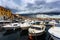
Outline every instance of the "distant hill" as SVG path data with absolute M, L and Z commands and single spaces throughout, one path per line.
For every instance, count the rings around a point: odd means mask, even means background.
M 21 14 L 19 15 L 25 16 L 36 15 L 41 14 L 52 15 L 60 15 L 60 12 L 50 12 L 48 13 L 31 13 L 25 14 Z
M 21 14 L 19 14 L 23 16 L 32 15 L 42 14 L 53 15 L 60 15 L 60 12 L 58 11 L 53 11 L 55 12 L 51 11 L 53 12 L 49 12 L 41 13 L 33 13 Z M 17 12 L 20 12 L 20 10 L 15 9 L 11 9 L 7 7 L 4 8 L 11 10 L 13 14 Z

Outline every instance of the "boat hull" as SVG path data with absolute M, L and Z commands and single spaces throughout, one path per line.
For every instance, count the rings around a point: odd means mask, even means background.
M 53 35 L 50 36 L 55 40 L 60 40 L 60 38 L 57 37 Z
M 6 30 L 9 30 L 13 29 L 14 30 L 19 28 L 21 27 L 2 27 Z
M 26 30 L 30 27 L 21 27 L 22 30 Z
M 38 36 L 42 35 L 45 31 L 38 33 L 28 33 L 31 34 L 33 36 Z

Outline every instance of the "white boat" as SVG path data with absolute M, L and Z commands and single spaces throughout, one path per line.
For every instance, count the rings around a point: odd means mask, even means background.
M 50 21 L 49 20 L 49 24 L 54 25 L 55 24 L 59 24 L 54 20 Z
M 7 30 L 12 29 L 16 30 L 15 29 L 20 27 L 19 23 L 9 23 L 11 24 L 7 24 L 3 26 L 1 26 Z
M 51 37 L 55 40 L 60 40 L 60 24 L 58 25 L 54 25 L 57 27 L 53 27 L 48 30 L 48 31 L 51 35 Z
M 28 29 L 30 26 L 29 22 L 23 22 L 21 23 L 20 24 L 20 28 L 24 30 Z
M 45 30 L 45 26 L 41 24 L 40 26 L 40 23 L 36 24 L 35 23 L 37 22 L 33 23 L 32 24 L 28 31 L 30 32 L 28 33 L 33 35 L 31 36 L 37 36 L 42 35 Z
M 30 26 L 29 22 L 21 22 L 17 23 L 12 23 L 6 24 L 3 26 L 2 27 L 6 29 L 11 29 L 20 28 L 24 30 L 29 28 Z

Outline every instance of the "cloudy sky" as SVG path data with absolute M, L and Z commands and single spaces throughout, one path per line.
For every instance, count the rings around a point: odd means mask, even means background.
M 0 0 L 0 6 L 7 7 L 11 9 L 19 10 L 15 12 L 18 13 L 23 14 L 28 13 L 34 13 L 41 12 L 39 13 L 48 12 L 52 12 L 52 11 L 56 12 L 60 12 L 60 0 Z

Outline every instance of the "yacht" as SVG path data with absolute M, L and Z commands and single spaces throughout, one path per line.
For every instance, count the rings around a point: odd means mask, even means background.
M 22 22 L 20 23 L 20 27 L 22 30 L 26 30 L 31 26 L 29 22 Z
M 50 22 L 49 20 L 49 24 L 54 25 L 54 24 L 58 24 L 55 20 L 51 20 Z
M 51 36 L 54 40 L 60 40 L 60 24 L 56 24 L 55 27 L 50 28 L 48 31 Z
M 28 29 L 29 33 L 29 36 L 31 34 L 33 36 L 37 36 L 42 35 L 45 30 L 45 26 L 40 22 L 42 21 L 38 21 L 30 23 L 32 24 L 30 28 Z
M 31 25 L 27 22 L 22 22 L 18 23 L 14 23 L 6 24 L 3 26 L 1 26 L 7 30 L 8 29 L 14 29 L 15 31 L 16 28 L 20 28 L 24 30 L 29 28 L 30 26 Z
M 15 30 L 15 29 L 20 27 L 19 23 L 9 23 L 11 24 L 6 24 L 3 26 L 2 27 L 6 30 L 12 29 Z

